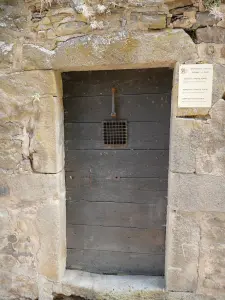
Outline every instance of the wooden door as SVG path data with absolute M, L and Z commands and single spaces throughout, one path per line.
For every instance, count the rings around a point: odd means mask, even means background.
M 170 105 L 172 78 L 172 70 L 166 69 L 143 70 L 98 71 L 90 72 L 72 72 L 63 74 L 64 88 L 66 165 L 67 209 L 67 268 L 107 274 L 131 274 L 164 275 L 165 236 L 166 224 L 167 186 L 169 135 Z M 104 145 L 102 129 L 102 121 L 110 119 L 111 107 L 111 88 L 116 87 L 116 110 L 120 119 L 128 120 L 128 142 L 125 147 L 109 146 Z

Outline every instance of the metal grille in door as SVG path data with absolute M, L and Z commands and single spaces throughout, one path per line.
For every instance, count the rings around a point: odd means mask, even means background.
M 111 114 L 112 120 L 104 120 L 102 123 L 103 136 L 104 144 L 109 146 L 112 145 L 118 145 L 118 146 L 127 144 L 127 121 L 125 120 L 118 120 L 115 108 L 115 95 L 116 89 L 112 87 L 112 110 Z

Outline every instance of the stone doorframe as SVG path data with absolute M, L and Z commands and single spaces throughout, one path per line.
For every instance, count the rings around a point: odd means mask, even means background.
M 22 129 L 14 139 L 8 142 L 10 149 L 16 149 L 7 160 L 6 168 L 15 171 L 5 173 L 1 184 L 6 187 L 4 198 L 7 208 L 17 212 L 19 218 L 18 231 L 21 241 L 25 233 L 30 236 L 29 252 L 30 257 L 21 273 L 24 278 L 28 275 L 27 282 L 38 282 L 37 292 L 31 293 L 32 297 L 37 294 L 40 300 L 50 299 L 53 292 L 70 295 L 74 294 L 86 297 L 109 298 L 113 295 L 115 299 L 121 299 L 121 293 L 107 289 L 103 293 L 98 283 L 94 288 L 93 275 L 70 271 L 65 272 L 66 252 L 66 219 L 65 206 L 63 113 L 61 72 L 88 70 L 101 70 L 169 67 L 174 69 L 172 97 L 169 172 L 165 281 L 166 292 L 184 292 L 209 295 L 223 295 L 225 288 L 220 279 L 216 269 L 219 265 L 221 248 L 214 246 L 221 239 L 220 226 L 225 226 L 225 203 L 224 199 L 225 189 L 225 167 L 221 162 L 225 139 L 222 125 L 225 120 L 225 103 L 223 99 L 225 76 L 225 67 L 214 63 L 213 105 L 212 109 L 181 109 L 177 107 L 178 87 L 178 67 L 180 63 L 198 63 L 207 62 L 198 55 L 196 46 L 188 35 L 182 30 L 165 30 L 165 31 L 134 34 L 133 35 L 122 32 L 113 35 L 91 36 L 82 37 L 66 41 L 53 52 L 28 43 L 23 46 L 23 63 L 22 70 L 1 76 L 3 91 L 3 109 L 6 121 L 17 124 Z M 123 300 L 142 296 L 151 299 L 164 299 L 163 278 L 154 278 L 146 283 L 146 279 L 139 277 L 136 282 L 143 282 L 134 289 L 123 291 Z M 215 226 L 219 234 L 215 235 L 209 231 Z M 23 207 L 23 213 L 18 213 L 18 207 Z

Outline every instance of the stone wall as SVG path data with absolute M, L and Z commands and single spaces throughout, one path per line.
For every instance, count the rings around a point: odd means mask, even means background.
M 57 279 L 64 270 L 66 252 L 65 247 L 65 215 L 65 201 L 63 163 L 63 133 L 61 129 L 63 125 L 63 117 L 62 100 L 58 90 L 61 85 L 58 74 L 51 71 L 32 71 L 11 73 L 1 76 L 1 149 L 0 168 L 1 172 L 0 179 L 1 184 L 0 193 L 1 197 L 0 208 L 0 230 L 1 234 L 0 259 L 1 264 L 0 279 L 0 299 L 19 299 L 23 296 L 34 300 L 38 295 L 38 284 L 41 275 L 46 276 L 50 279 Z M 48 232 L 54 240 L 54 244 L 44 232 Z M 59 233 L 64 236 L 59 238 Z M 60 260 L 60 265 L 56 262 Z
M 160 0 L 82 1 L 77 0 L 61 2 L 32 0 L 1 0 L 0 8 L 0 169 L 0 299 L 34 299 L 45 300 L 52 299 L 52 294 L 75 295 L 90 299 L 103 299 L 206 300 L 225 300 L 225 206 L 224 202 L 225 184 L 224 128 L 225 120 L 225 4 L 221 3 L 220 7 L 209 7 L 199 0 Z M 108 288 L 106 279 L 83 274 L 64 273 L 66 253 L 65 228 L 65 200 L 62 84 L 60 72 L 64 71 L 112 69 L 167 67 L 174 68 L 171 126 L 166 263 L 166 293 L 162 287 L 150 292 L 143 283 L 138 291 L 129 289 L 118 292 Z M 212 109 L 181 109 L 177 107 L 178 75 L 178 63 L 214 63 L 213 104 Z
M 200 54 L 204 57 L 213 59 L 215 55 L 223 64 L 225 57 L 225 49 L 223 44 L 225 43 L 225 4 L 222 4 L 218 7 L 204 7 L 204 2 L 200 0 L 160 0 L 136 0 L 110 1 L 106 0 L 102 1 L 92 0 L 87 1 L 79 0 L 61 0 L 59 5 L 53 1 L 39 0 L 28 0 L 24 1 L 10 0 L 2 0 L 0 13 L 1 19 L 0 27 L 1 41 L 0 45 L 1 69 L 7 72 L 11 70 L 32 69 L 28 62 L 22 56 L 29 57 L 38 51 L 51 56 L 66 42 L 78 40 L 82 37 L 94 36 L 101 40 L 101 36 L 107 33 L 112 35 L 115 34 L 119 40 L 122 35 L 137 32 L 143 34 L 150 31 L 156 33 L 163 29 L 168 28 L 172 33 L 172 29 L 184 29 L 191 37 L 198 46 Z M 57 68 L 57 66 L 52 66 L 48 60 L 43 62 L 45 68 Z M 128 50 L 132 50 L 135 45 L 131 40 Z M 40 62 L 42 57 L 32 58 Z M 52 2 L 51 6 L 44 3 L 46 2 Z M 211 0 L 212 3 L 217 0 Z M 104 41 L 105 44 L 110 41 Z

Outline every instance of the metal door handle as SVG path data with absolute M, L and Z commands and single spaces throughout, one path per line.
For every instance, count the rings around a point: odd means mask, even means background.
M 114 88 L 112 88 L 112 108 L 111 117 L 115 117 L 114 118 L 116 117 L 115 104 L 115 95 L 116 89 Z

